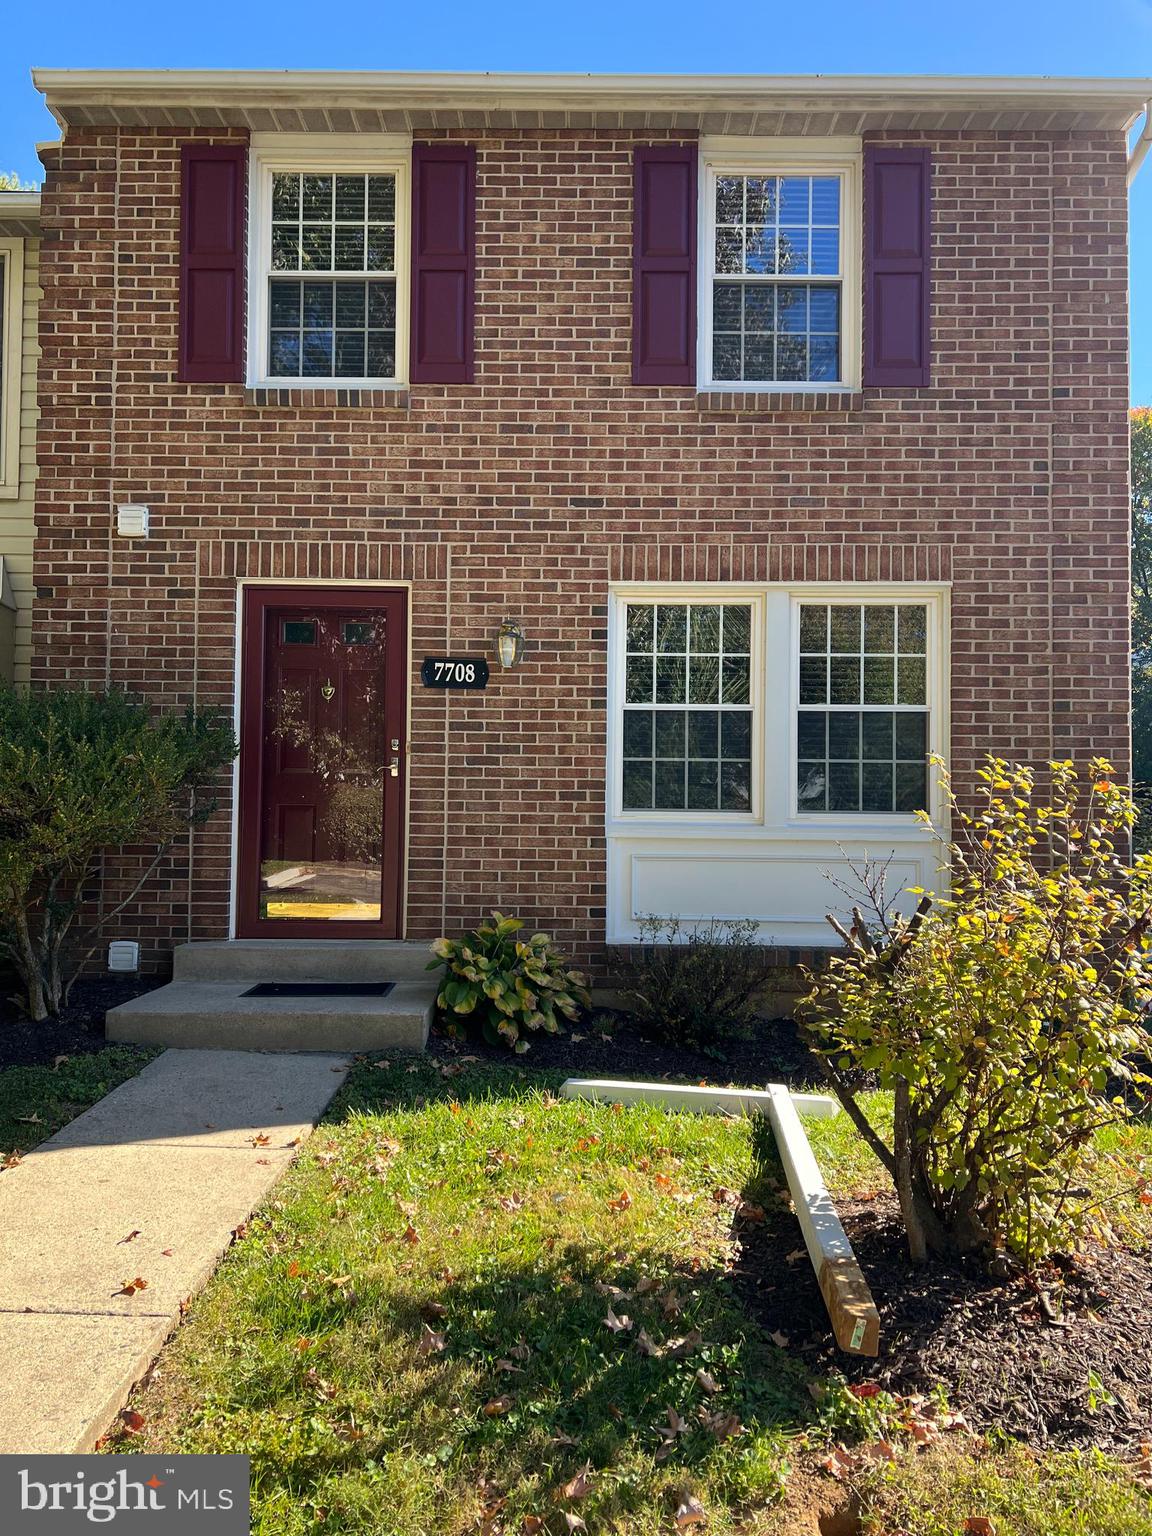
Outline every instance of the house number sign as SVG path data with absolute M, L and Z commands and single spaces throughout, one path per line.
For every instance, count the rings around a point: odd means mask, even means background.
M 421 669 L 421 681 L 426 688 L 481 690 L 485 688 L 489 679 L 489 666 L 485 658 L 451 657 L 425 657 Z

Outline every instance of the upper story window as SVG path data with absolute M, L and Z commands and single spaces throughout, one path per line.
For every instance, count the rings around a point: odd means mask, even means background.
M 350 386 L 396 383 L 404 376 L 406 349 L 407 164 L 398 157 L 344 149 L 326 165 L 311 158 L 292 158 L 290 143 L 266 153 L 253 149 L 259 172 L 252 232 L 252 310 L 249 355 L 250 383 L 263 385 Z
M 735 160 L 705 158 L 702 274 L 703 278 L 700 377 L 715 388 L 829 388 L 853 386 L 859 379 L 859 177 L 856 157 L 843 151 L 765 146 L 764 150 L 743 149 Z

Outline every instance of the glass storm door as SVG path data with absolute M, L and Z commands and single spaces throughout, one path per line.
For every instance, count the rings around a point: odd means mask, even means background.
M 399 937 L 405 761 L 406 678 L 405 593 L 257 588 L 246 592 L 240 763 L 240 846 L 237 932 L 240 937 Z

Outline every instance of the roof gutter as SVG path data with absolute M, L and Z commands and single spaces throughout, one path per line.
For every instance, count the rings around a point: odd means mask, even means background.
M 1139 170 L 1152 147 L 1152 113 L 1149 102 L 1144 104 L 1144 124 L 1141 134 L 1132 147 L 1128 158 L 1126 179 L 1128 187 L 1132 185 Z

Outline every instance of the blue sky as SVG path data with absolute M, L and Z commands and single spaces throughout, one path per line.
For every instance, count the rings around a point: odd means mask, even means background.
M 289 0 L 200 0 L 189 13 L 158 0 L 141 3 L 26 0 L 10 8 L 0 35 L 0 167 L 39 180 L 35 141 L 57 137 L 57 129 L 30 82 L 29 67 L 184 67 L 812 73 L 955 73 L 1152 76 L 1152 0 L 968 0 L 950 6 L 923 0 L 832 0 L 789 8 L 778 3 L 724 11 L 682 0 L 583 0 L 577 5 L 548 4 L 546 0 L 442 0 L 407 11 L 377 1 L 345 0 L 330 10 Z M 1133 401 L 1152 404 L 1152 154 L 1132 192 Z

